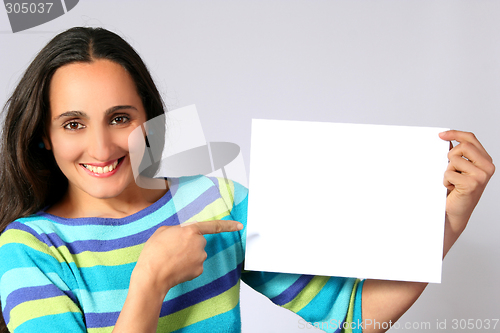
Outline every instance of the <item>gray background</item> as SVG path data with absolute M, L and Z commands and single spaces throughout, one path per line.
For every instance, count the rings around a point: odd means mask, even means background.
M 500 2 L 496 1 L 213 1 L 107 1 L 85 0 L 65 15 L 43 25 L 15 34 L 11 33 L 5 9 L 0 9 L 0 101 L 3 105 L 35 53 L 58 32 L 77 25 L 102 26 L 120 34 L 136 48 L 149 67 L 170 109 L 196 103 L 208 141 L 231 141 L 241 146 L 248 171 L 251 118 L 260 118 L 446 127 L 474 132 L 498 163 L 500 153 L 499 139 L 500 71 Z M 434 332 L 437 321 L 446 321 L 450 332 L 453 319 L 492 319 L 500 317 L 500 288 L 497 281 L 500 275 L 499 218 L 500 177 L 496 174 L 490 182 L 465 232 L 444 261 L 442 284 L 430 285 L 422 296 L 400 321 L 415 325 L 430 321 Z M 243 331 L 248 332 L 304 332 L 298 326 L 298 317 L 273 305 L 266 299 L 246 288 L 242 289 Z M 325 265 L 335 265 L 335 253 L 325 257 Z M 408 174 L 408 190 L 415 186 Z M 396 140 L 412 140 L 412 137 L 401 137 Z M 326 237 L 322 241 L 335 241 Z

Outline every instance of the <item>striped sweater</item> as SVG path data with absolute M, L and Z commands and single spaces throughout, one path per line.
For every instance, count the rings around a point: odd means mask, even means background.
M 143 210 L 124 218 L 61 218 L 42 211 L 29 217 L 19 219 L 10 224 L 0 237 L 0 300 L 5 320 L 11 332 L 111 332 L 127 296 L 130 277 L 145 242 L 159 226 L 217 219 L 238 220 L 246 226 L 248 191 L 242 185 L 221 179 L 197 176 L 171 179 L 169 191 L 155 203 Z M 244 271 L 245 228 L 239 232 L 205 235 L 207 256 L 201 276 L 171 288 L 163 302 L 157 332 L 241 332 L 239 300 L 240 279 L 275 303 L 297 313 L 308 322 L 318 322 L 326 332 L 341 332 L 337 328 L 342 321 L 357 322 L 361 321 L 361 294 L 362 282 L 356 279 L 261 272 Z

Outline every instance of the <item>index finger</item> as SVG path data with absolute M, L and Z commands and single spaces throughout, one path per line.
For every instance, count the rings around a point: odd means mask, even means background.
M 454 130 L 448 130 L 450 131 L 446 131 L 439 134 L 440 138 L 447 141 L 451 141 L 454 140 L 461 143 L 466 142 L 470 143 L 476 147 L 481 153 L 482 154 L 488 157 L 490 157 L 486 150 L 485 149 L 473 133 Z
M 202 222 L 197 222 L 190 225 L 198 228 L 199 232 L 204 235 L 207 234 L 213 234 L 225 232 L 229 232 L 238 231 L 243 229 L 243 225 L 239 222 L 230 220 L 214 220 L 210 221 Z

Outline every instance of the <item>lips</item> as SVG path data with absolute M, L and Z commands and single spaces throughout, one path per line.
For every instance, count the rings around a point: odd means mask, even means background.
M 122 160 L 123 162 L 124 157 L 122 157 L 112 162 L 103 163 L 83 164 L 85 163 L 80 164 L 87 172 L 94 176 L 103 177 L 105 177 L 110 176 L 116 172 L 116 170 L 120 167 Z

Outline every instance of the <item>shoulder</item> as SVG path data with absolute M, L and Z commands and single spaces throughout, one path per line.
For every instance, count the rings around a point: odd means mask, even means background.
M 30 234 L 39 234 L 42 232 L 42 228 L 40 224 L 45 224 L 47 223 L 46 219 L 39 215 L 39 213 L 36 213 L 26 217 L 19 218 L 9 224 L 1 234 L 0 239 L 4 239 L 12 237 L 12 235 L 17 234 L 29 233 Z
M 248 189 L 239 183 L 230 179 L 218 177 L 207 177 L 217 188 L 222 197 L 229 203 L 236 205 L 240 203 L 241 201 L 245 199 L 248 194 Z
M 240 209 L 246 206 L 248 192 L 247 188 L 236 182 L 228 179 L 217 177 L 200 176 L 174 178 L 170 179 L 171 185 L 172 197 L 177 208 L 191 207 L 195 210 L 203 209 L 207 214 L 207 218 L 213 219 L 228 218 L 235 218 L 234 214 L 238 211 L 245 215 L 246 210 Z M 198 220 L 201 220 L 202 216 L 192 216 Z
M 25 218 L 20 218 L 13 222 L 4 230 L 0 236 L 0 256 L 2 259 L 0 262 L 0 276 L 3 276 L 7 271 L 15 269 L 21 269 L 25 270 L 28 267 L 34 267 L 40 264 L 60 262 L 51 247 L 50 235 L 45 229 L 44 223 L 48 225 L 48 221 L 35 214 Z
M 248 194 L 248 189 L 239 183 L 230 179 L 218 177 L 210 177 L 202 175 L 197 176 L 183 177 L 170 179 L 174 196 L 180 190 L 184 194 L 188 191 L 195 195 L 200 195 L 209 191 L 214 191 L 228 203 L 235 201 L 235 204 L 239 204 Z
M 0 252 L 8 251 L 11 252 L 15 249 L 23 248 L 27 248 L 47 253 L 50 246 L 50 242 L 49 235 L 53 232 L 54 228 L 53 222 L 37 213 L 26 217 L 20 218 L 10 223 L 0 236 Z
M 219 195 L 230 213 L 231 218 L 240 222 L 246 225 L 247 208 L 248 198 L 248 189 L 239 183 L 235 181 L 229 179 L 217 177 L 208 177 L 214 184 L 217 187 Z

